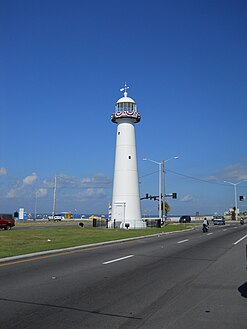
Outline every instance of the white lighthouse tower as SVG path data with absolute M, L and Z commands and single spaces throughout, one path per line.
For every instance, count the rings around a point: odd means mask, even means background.
M 141 217 L 139 185 L 136 151 L 135 130 L 135 123 L 140 121 L 141 117 L 136 108 L 136 104 L 134 100 L 128 97 L 127 90 L 130 87 L 125 87 L 119 90 L 124 92 L 124 96 L 117 101 L 115 107 L 115 112 L 113 113 L 111 118 L 112 122 L 117 123 L 116 147 L 115 158 L 112 204 L 112 212 L 111 219 L 109 222 L 108 227 L 131 228 L 145 228 L 146 224 Z

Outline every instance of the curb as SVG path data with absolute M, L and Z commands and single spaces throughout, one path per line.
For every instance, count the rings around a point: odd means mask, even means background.
M 101 242 L 97 243 L 84 245 L 65 248 L 38 252 L 20 255 L 2 258 L 0 258 L 0 263 L 3 263 L 18 260 L 26 259 L 34 257 L 41 256 L 56 254 L 65 252 L 89 248 L 90 247 L 100 246 L 107 245 L 116 244 L 135 240 L 149 238 L 164 235 L 179 233 L 180 233 L 193 230 L 196 228 L 190 228 L 190 229 L 168 232 L 163 232 L 145 236 L 136 237 L 117 240 Z

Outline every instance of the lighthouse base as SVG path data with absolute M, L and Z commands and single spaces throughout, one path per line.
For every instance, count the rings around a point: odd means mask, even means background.
M 112 220 L 108 221 L 108 228 L 128 229 L 145 229 L 147 226 L 146 222 L 141 220 L 120 221 L 116 220 Z

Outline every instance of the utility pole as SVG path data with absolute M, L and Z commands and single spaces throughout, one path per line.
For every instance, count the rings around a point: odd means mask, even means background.
M 56 189 L 57 181 L 56 176 L 55 174 L 54 183 L 54 188 L 53 203 L 53 213 L 52 211 L 53 221 L 54 219 L 56 208 Z
M 143 160 L 149 161 L 159 165 L 159 215 L 158 215 L 160 220 L 163 220 L 163 213 L 165 205 L 165 174 L 164 163 L 174 159 L 178 159 L 180 157 L 176 156 L 165 160 L 163 160 L 160 162 L 147 158 L 143 158 Z

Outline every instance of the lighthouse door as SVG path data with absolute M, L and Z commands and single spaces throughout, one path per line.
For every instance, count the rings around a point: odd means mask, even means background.
M 125 203 L 116 203 L 115 206 L 115 216 L 114 216 L 116 221 L 117 227 L 118 225 L 120 226 L 125 220 Z

